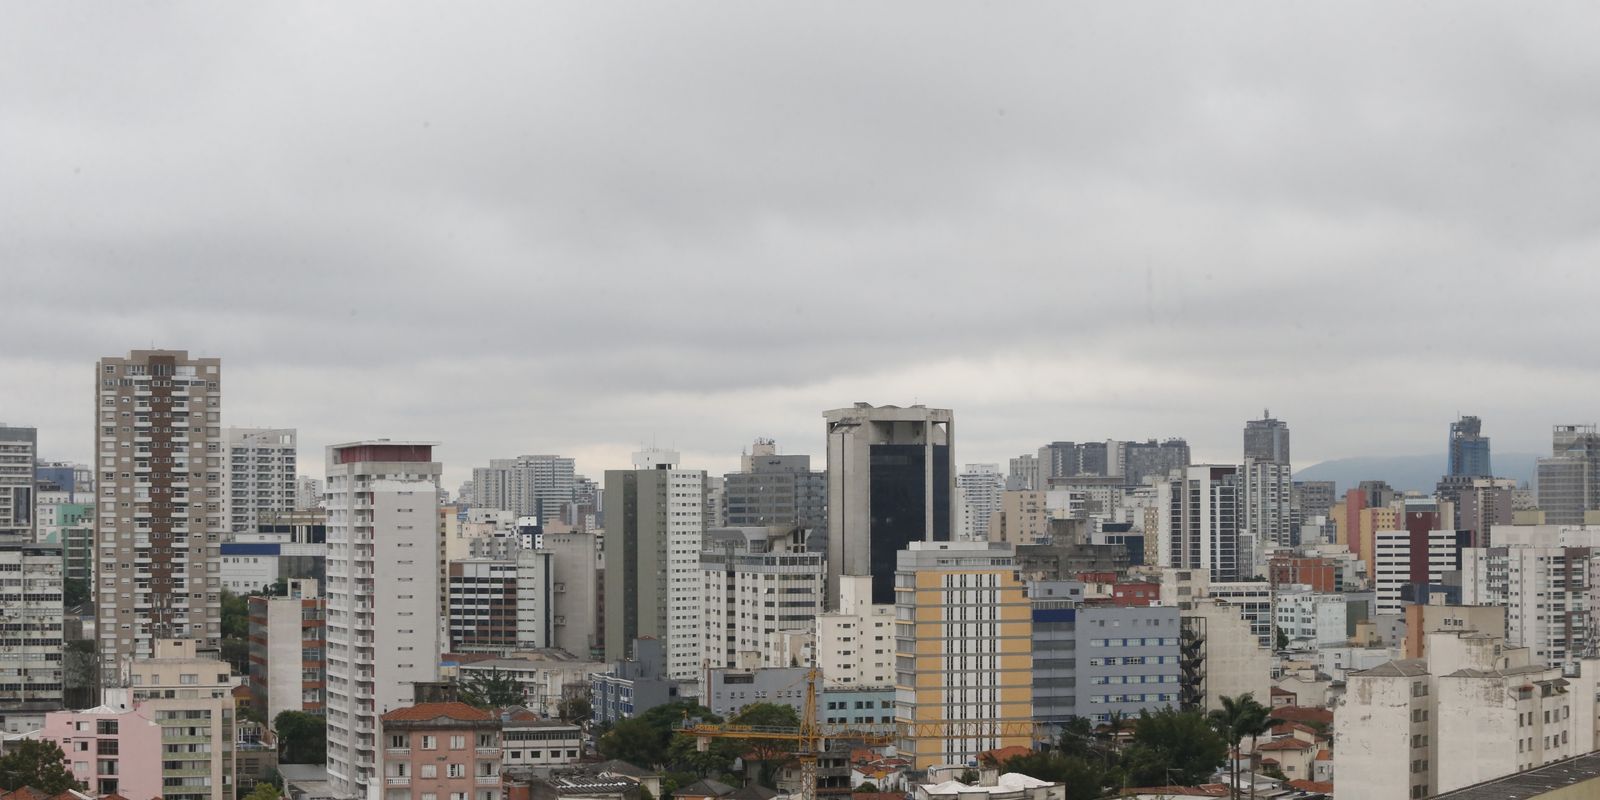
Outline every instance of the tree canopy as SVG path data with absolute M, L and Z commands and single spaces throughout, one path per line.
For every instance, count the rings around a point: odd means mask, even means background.
M 461 701 L 478 708 L 489 710 L 523 705 L 526 701 L 526 695 L 521 685 L 511 673 L 502 671 L 497 668 L 489 672 L 472 671 L 466 679 L 458 682 L 457 689 Z
M 50 795 L 81 787 L 69 770 L 64 753 L 56 743 L 46 740 L 23 739 L 7 745 L 5 754 L 0 757 L 0 789 L 15 790 L 27 785 Z
M 288 710 L 279 713 L 272 724 L 280 743 L 280 762 L 287 764 L 324 764 L 326 757 L 326 721 L 323 717 L 299 711 Z

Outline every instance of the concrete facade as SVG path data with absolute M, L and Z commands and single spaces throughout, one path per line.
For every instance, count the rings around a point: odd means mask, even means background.
M 932 409 L 918 405 L 905 408 L 858 403 L 853 406 L 824 412 L 828 452 L 828 544 L 827 605 L 837 608 L 842 575 L 871 575 L 873 603 L 895 603 L 894 582 L 897 553 L 915 541 L 950 541 L 959 515 L 955 485 L 953 413 L 947 409 Z
M 1239 467 L 1230 465 L 1193 465 L 1185 469 L 1182 477 L 1160 485 L 1161 504 L 1168 517 L 1162 533 L 1166 539 L 1161 544 L 1161 566 L 1180 569 L 1205 570 L 1213 581 L 1232 581 L 1241 577 L 1241 521 Z
M 770 667 L 754 669 L 712 668 L 708 673 L 709 679 L 708 690 L 700 703 L 724 719 L 734 717 L 747 706 L 758 703 L 767 703 L 790 706 L 803 719 L 805 712 L 806 678 L 811 667 Z
M 1180 616 L 1177 607 L 1085 606 L 1067 591 L 1055 592 L 1051 582 L 1029 585 L 1032 614 L 1033 717 L 1041 723 L 1062 724 L 1074 717 L 1084 717 L 1098 724 L 1107 722 L 1113 712 L 1134 718 L 1142 711 L 1180 705 Z
M 606 659 L 612 661 L 620 660 L 634 638 L 653 637 L 665 645 L 668 673 L 679 680 L 695 680 L 699 678 L 702 633 L 699 618 L 702 591 L 699 561 L 704 533 L 704 470 L 677 469 L 677 452 L 653 449 L 634 454 L 634 470 L 607 470 L 604 499 L 607 528 L 604 545 L 608 576 L 605 588 Z
M 501 720 L 497 715 L 459 702 L 421 703 L 392 710 L 382 716 L 382 800 L 420 800 L 424 798 L 460 800 L 500 800 L 503 745 L 501 738 Z
M 574 500 L 575 460 L 557 455 L 525 455 L 514 459 L 493 459 L 488 468 L 474 468 L 472 481 L 474 506 L 509 511 L 515 516 L 535 516 L 544 524 L 561 519 L 563 508 Z
M 95 366 L 95 463 L 99 506 L 95 595 L 103 676 L 124 675 L 135 659 L 151 657 L 156 638 L 194 638 L 210 649 L 220 645 L 220 537 L 228 531 L 224 511 L 221 366 L 218 358 L 191 358 L 186 351 L 136 350 L 123 357 L 103 357 Z
M 150 799 L 163 797 L 163 731 L 154 716 L 154 710 L 134 706 L 124 690 L 120 698 L 131 702 L 108 704 L 84 710 L 51 712 L 46 717 L 38 738 L 57 744 L 66 756 L 67 767 L 88 793 L 97 796 L 115 794 L 125 797 Z
M 703 602 L 699 618 L 704 625 L 702 663 L 709 668 L 729 667 L 749 671 L 765 665 L 771 642 L 780 631 L 810 630 L 822 609 L 823 565 L 822 554 L 803 550 L 799 535 L 791 535 L 792 527 L 776 529 L 724 529 L 708 532 L 706 549 L 701 556 Z
M 35 541 L 37 531 L 35 495 L 37 491 L 36 465 L 38 460 L 37 433 L 35 428 L 7 426 L 0 422 L 0 539 L 30 542 Z
M 303 711 L 320 715 L 326 711 L 326 658 L 325 603 L 316 580 L 298 579 L 290 582 L 288 597 L 253 596 L 249 598 L 249 686 L 252 704 L 270 724 L 283 711 Z
M 232 675 L 227 663 L 198 654 L 195 640 L 184 640 L 156 640 L 153 658 L 136 660 L 129 669 L 131 705 L 153 718 L 162 729 L 160 739 L 164 746 L 160 768 L 164 800 L 235 800 L 235 722 L 236 704 L 232 692 Z M 108 700 L 117 701 L 116 692 L 107 690 Z
M 61 710 L 64 692 L 63 661 L 63 563 L 61 547 L 14 540 L 0 540 L 0 604 L 6 628 L 0 649 L 0 725 L 7 733 L 38 729 L 46 712 Z
M 541 551 L 548 554 L 551 580 L 549 596 L 552 613 L 550 645 L 582 657 L 598 660 L 603 657 L 604 643 L 600 637 L 599 616 L 602 568 L 599 537 L 591 531 L 562 533 L 547 532 L 543 535 Z
M 895 682 L 895 660 L 896 640 L 894 604 L 872 604 L 870 576 L 846 576 L 841 579 L 840 600 L 837 610 L 817 615 L 815 623 L 814 655 L 816 664 L 822 671 L 826 687 L 834 688 L 871 688 L 892 687 Z
M 1536 662 L 1560 665 L 1573 663 L 1590 644 L 1594 621 L 1594 587 L 1600 586 L 1600 526 L 1570 526 L 1544 525 L 1495 528 L 1495 537 L 1503 545 L 1487 548 L 1467 548 L 1462 555 L 1462 604 L 1505 608 L 1507 642 L 1530 649 Z
M 959 515 L 956 538 L 962 541 L 983 541 L 990 539 L 989 530 L 992 516 L 1001 509 L 1001 497 L 1004 491 L 1005 480 L 997 464 L 968 464 L 956 477 Z
M 366 794 L 383 765 L 378 757 L 378 717 L 385 711 L 411 704 L 414 683 L 436 681 L 442 644 L 437 609 L 439 593 L 437 489 L 442 466 L 432 459 L 433 443 L 371 440 L 330 446 L 327 453 L 327 738 L 327 767 L 332 788 L 342 797 Z
M 293 429 L 245 428 L 230 427 L 225 429 L 228 471 L 228 484 L 226 492 L 228 527 L 233 534 L 255 532 L 260 524 L 295 511 L 297 504 L 297 431 Z
M 979 753 L 1001 747 L 1031 745 L 1031 736 L 997 736 L 981 730 L 961 732 L 961 723 L 1024 722 L 1032 720 L 1032 611 L 1022 583 L 1017 579 L 1010 546 L 996 543 L 915 542 L 899 555 L 896 577 L 896 686 L 897 720 L 912 726 L 899 751 L 920 770 L 940 764 L 974 764 Z M 951 724 L 951 730 L 918 729 L 913 723 L 936 721 Z

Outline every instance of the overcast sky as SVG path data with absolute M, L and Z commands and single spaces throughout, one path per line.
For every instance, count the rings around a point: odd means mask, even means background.
M 225 424 L 298 427 L 305 470 L 320 475 L 324 444 L 366 437 L 439 439 L 450 490 L 487 458 L 558 451 L 594 477 L 645 442 L 680 448 L 686 465 L 728 471 L 754 436 L 775 437 L 786 452 L 822 452 L 822 410 L 861 401 L 955 408 L 960 462 L 999 461 L 1050 440 L 1187 436 L 1201 459 L 1238 459 L 1242 422 L 1267 407 L 1292 425 L 1296 464 L 1347 456 L 1440 452 L 1455 413 L 1479 413 L 1498 451 L 1546 452 L 1549 424 L 1600 419 L 1600 316 L 1591 308 L 1600 284 L 1600 11 L 1591 3 L 757 3 L 72 3 L 7 3 L 0 22 L 0 421 L 37 426 L 46 458 L 90 459 L 94 359 L 154 345 L 224 359 Z

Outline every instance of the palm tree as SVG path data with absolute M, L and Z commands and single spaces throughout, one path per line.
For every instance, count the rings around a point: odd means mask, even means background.
M 1251 740 L 1253 754 L 1257 738 L 1271 730 L 1272 722 L 1268 709 L 1253 698 L 1249 692 L 1233 697 L 1220 697 L 1222 708 L 1212 712 L 1211 719 L 1213 726 L 1229 744 L 1230 751 L 1236 750 L 1239 743 L 1247 737 Z M 1235 753 L 1230 753 L 1231 795 L 1236 800 L 1240 797 L 1238 759 Z M 1254 791 L 1254 781 L 1252 781 L 1252 796 Z

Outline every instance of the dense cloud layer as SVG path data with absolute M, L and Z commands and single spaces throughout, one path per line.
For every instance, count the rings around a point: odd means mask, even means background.
M 1457 412 L 1482 414 L 1498 449 L 1544 450 L 1548 424 L 1596 419 L 1596 234 L 1600 165 L 1600 14 L 1588 4 L 1415 3 L 1045 4 L 810 3 L 582 4 L 29 5 L 0 11 L 0 420 L 39 426 L 46 456 L 86 460 L 91 449 L 90 367 L 97 356 L 155 344 L 224 357 L 228 424 L 298 426 L 312 472 L 324 443 L 373 436 L 442 439 L 452 488 L 474 462 L 532 451 L 574 454 L 587 473 L 622 465 L 641 441 L 680 447 L 689 465 L 726 470 L 753 436 L 774 436 L 790 451 L 821 451 L 821 410 L 859 400 L 956 408 L 961 461 L 1002 461 L 1045 440 L 1186 435 L 1205 459 L 1237 459 L 1241 421 L 1267 406 L 1294 425 L 1296 460 L 1441 450 L 1446 424 Z

